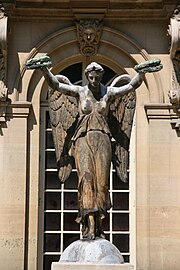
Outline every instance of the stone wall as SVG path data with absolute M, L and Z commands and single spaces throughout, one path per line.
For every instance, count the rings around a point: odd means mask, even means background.
M 80 18 L 96 18 L 103 21 L 103 28 L 98 53 L 90 59 L 108 65 L 118 73 L 125 71 L 131 75 L 135 75 L 133 67 L 136 63 L 155 57 L 159 57 L 164 67 L 158 74 L 146 74 L 146 80 L 137 92 L 136 129 L 136 199 L 135 203 L 136 211 L 136 270 L 143 270 L 178 270 L 180 262 L 179 252 L 180 248 L 180 219 L 180 188 L 179 183 L 180 171 L 179 167 L 180 159 L 179 131 L 171 123 L 173 119 L 179 119 L 169 101 L 168 93 L 171 88 L 172 65 L 169 54 L 167 32 L 170 17 L 175 7 L 176 1 L 134 1 L 103 1 L 87 3 L 69 0 L 56 2 L 27 1 L 5 2 L 5 7 L 8 13 L 10 31 L 8 35 L 7 64 L 7 77 L 8 97 L 10 101 L 6 106 L 5 120 L 0 127 L 0 176 L 1 180 L 0 201 L 0 232 L 0 249 L 1 267 L 5 270 L 37 269 L 39 252 L 38 233 L 38 209 L 41 204 L 38 200 L 40 169 L 40 144 L 41 140 L 40 125 L 40 103 L 45 100 L 47 88 L 39 71 L 25 71 L 24 66 L 25 61 L 31 57 L 47 54 L 51 56 L 53 63 L 53 72 L 55 73 L 78 60 L 84 61 L 84 57 L 80 54 L 75 24 L 76 20 Z M 0 108 L 5 105 L 1 101 Z

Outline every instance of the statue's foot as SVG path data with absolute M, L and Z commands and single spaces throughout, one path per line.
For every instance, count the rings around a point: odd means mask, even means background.
M 93 213 L 89 213 L 88 218 L 89 223 L 88 221 L 89 229 L 87 238 L 89 239 L 92 240 L 96 239 L 95 238 L 95 223 L 94 214 Z
M 93 233 L 88 233 L 87 238 L 90 240 L 94 240 L 95 238 L 95 234 Z
M 82 234 L 83 238 L 87 238 L 88 234 L 88 227 L 85 227 L 85 225 L 83 225 L 82 230 Z

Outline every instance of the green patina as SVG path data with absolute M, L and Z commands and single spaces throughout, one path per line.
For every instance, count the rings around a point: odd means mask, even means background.
M 34 58 L 33 58 L 27 61 L 25 65 L 26 69 L 38 69 L 44 67 L 51 67 L 52 63 L 50 57 L 48 56 L 40 56 L 42 57 Z

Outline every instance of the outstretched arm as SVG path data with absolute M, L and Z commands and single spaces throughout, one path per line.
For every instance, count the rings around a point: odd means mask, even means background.
M 145 73 L 141 72 L 138 73 L 132 78 L 130 82 L 122 86 L 118 87 L 108 87 L 108 93 L 107 93 L 109 97 L 112 96 L 110 97 L 120 96 L 124 95 L 130 92 L 131 91 L 135 91 L 135 89 L 136 89 L 140 86 L 144 79 L 145 75 Z
M 51 72 L 47 67 L 42 67 L 41 70 L 42 71 L 45 78 L 48 84 L 51 88 L 60 92 L 64 94 L 65 94 L 73 96 L 78 96 L 79 92 L 79 86 L 76 86 L 70 83 L 70 81 L 69 80 L 68 84 L 59 82 L 57 78 Z

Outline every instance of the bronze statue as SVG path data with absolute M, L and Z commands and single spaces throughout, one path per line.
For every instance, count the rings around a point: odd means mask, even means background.
M 88 65 L 84 72 L 88 81 L 88 85 L 84 86 L 73 85 L 66 76 L 58 75 L 54 76 L 48 68 L 50 63 L 47 56 L 40 62 L 38 58 L 29 60 L 26 65 L 27 68 L 41 68 L 49 86 L 48 96 L 50 117 L 57 160 L 60 181 L 63 182 L 68 178 L 71 172 L 74 158 L 78 176 L 78 196 L 79 212 L 76 221 L 83 225 L 82 233 L 84 238 L 93 239 L 98 236 L 104 238 L 104 233 L 102 227 L 102 219 L 105 217 L 107 210 L 111 208 L 110 198 L 108 188 L 111 160 L 113 162 L 119 177 L 122 181 L 127 181 L 128 155 L 129 143 L 136 100 L 135 93 L 135 89 L 139 87 L 143 81 L 145 72 L 151 72 L 161 70 L 160 60 L 156 60 L 143 63 L 134 68 L 139 72 L 132 79 L 127 74 L 119 76 L 113 81 L 109 87 L 102 86 L 101 81 L 104 71 L 100 65 L 94 62 Z M 110 140 L 113 136 L 114 141 Z

